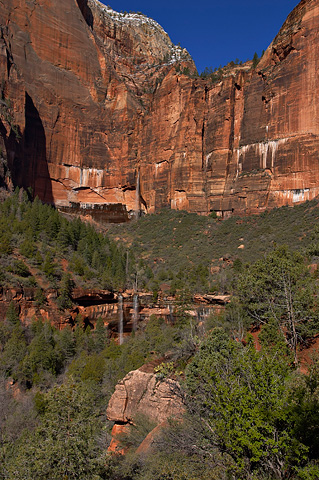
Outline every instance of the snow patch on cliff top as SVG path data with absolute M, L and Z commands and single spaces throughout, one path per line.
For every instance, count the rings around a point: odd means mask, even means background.
M 166 63 L 174 63 L 183 60 L 190 60 L 191 57 L 187 50 L 183 48 L 178 45 L 174 45 L 171 41 L 167 33 L 160 24 L 156 22 L 156 21 L 140 12 L 118 12 L 114 10 L 109 6 L 105 5 L 98 0 L 90 0 L 95 2 L 102 11 L 109 16 L 115 21 L 122 24 L 126 24 L 132 26 L 139 26 L 146 25 L 150 27 L 155 33 L 160 33 L 163 37 L 166 43 L 170 50 L 170 54 L 168 59 Z
M 139 26 L 143 24 L 147 24 L 157 30 L 160 30 L 163 35 L 168 36 L 164 29 L 154 20 L 139 12 L 130 12 L 132 13 L 124 12 L 118 12 L 114 10 L 109 6 L 105 5 L 98 0 L 95 1 L 101 9 L 115 20 L 117 20 L 122 23 L 127 23 L 133 25 Z

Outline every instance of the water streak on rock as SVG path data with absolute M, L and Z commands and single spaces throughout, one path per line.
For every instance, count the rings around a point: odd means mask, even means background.
M 132 317 L 133 323 L 133 331 L 136 331 L 139 317 L 139 299 L 138 294 L 135 294 L 133 297 L 133 319 Z
M 119 344 L 122 345 L 123 343 L 123 327 L 124 321 L 123 302 L 123 296 L 120 294 L 119 293 L 118 300 L 118 326 Z

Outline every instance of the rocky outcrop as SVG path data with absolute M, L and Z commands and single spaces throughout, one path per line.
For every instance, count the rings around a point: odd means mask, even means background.
M 79 288 L 73 289 L 71 299 L 73 304 L 73 308 L 66 310 L 60 310 L 58 303 L 59 291 L 54 288 L 47 288 L 41 289 L 33 287 L 21 287 L 9 288 L 0 287 L 0 319 L 5 319 L 10 303 L 13 303 L 22 323 L 26 325 L 32 323 L 32 321 L 40 319 L 49 321 L 58 328 L 62 328 L 71 326 L 74 327 L 80 318 L 84 327 L 89 326 L 93 328 L 98 318 L 102 317 L 106 326 L 113 320 L 118 318 L 117 300 L 112 292 L 105 290 L 84 290 Z M 41 301 L 39 301 L 39 291 L 41 291 Z
M 37 299 L 37 288 L 26 287 L 6 288 L 0 287 L 0 319 L 2 320 L 6 318 L 8 309 L 11 303 L 13 303 L 15 307 L 20 319 L 23 324 L 27 325 L 38 319 L 47 320 L 53 323 L 57 326 L 62 326 L 68 324 L 67 320 L 58 307 L 55 301 L 58 294 L 55 289 L 47 289 L 45 293 L 45 299 L 40 305 Z
M 155 305 L 152 293 L 142 292 L 137 295 L 134 291 L 128 290 L 121 293 L 115 293 L 105 290 L 74 288 L 71 294 L 72 307 L 62 311 L 58 303 L 59 292 L 57 288 L 46 288 L 42 278 L 36 276 L 41 288 L 20 286 L 16 287 L 0 287 L 0 319 L 5 319 L 10 303 L 14 304 L 17 312 L 22 323 L 26 325 L 37 319 L 49 321 L 58 328 L 73 327 L 81 322 L 84 328 L 88 327 L 93 329 L 100 317 L 108 330 L 108 334 L 111 338 L 118 339 L 119 332 L 120 307 L 122 310 L 124 336 L 129 336 L 133 330 L 148 322 L 152 315 L 165 319 L 168 323 L 173 322 L 177 314 L 177 301 L 175 297 L 166 297 L 158 299 Z M 213 313 L 219 312 L 224 305 L 230 301 L 230 297 L 222 295 L 202 295 L 196 294 L 193 299 L 194 303 L 189 306 L 188 314 L 199 321 L 206 319 Z M 122 307 L 119 301 L 119 294 L 123 299 Z
M 160 381 L 153 372 L 143 371 L 140 368 L 127 374 L 117 385 L 108 405 L 107 412 L 108 419 L 117 423 L 134 423 L 134 419 L 137 415 L 141 414 L 158 424 L 162 423 L 170 417 L 175 417 L 180 416 L 182 409 L 182 402 L 178 395 L 178 384 L 175 380 L 167 379 Z
M 296 203 L 314 198 L 319 192 L 318 127 L 317 101 L 319 86 L 316 65 L 319 54 L 319 0 L 304 0 L 295 8 L 266 52 L 255 71 L 246 66 L 229 71 L 219 83 L 192 77 L 195 67 L 187 52 L 173 45 L 164 30 L 155 22 L 140 14 L 119 14 L 95 0 L 0 0 L 0 74 L 1 84 L 0 132 L 13 184 L 32 188 L 34 194 L 66 211 L 88 215 L 100 221 L 123 221 L 140 212 L 154 212 L 166 206 L 206 214 L 214 210 L 220 215 L 255 212 L 280 205 Z
M 195 294 L 193 298 L 195 303 L 204 304 L 221 305 L 225 306 L 226 304 L 230 303 L 231 299 L 231 295 L 220 295 L 202 294 L 204 295 L 199 294 Z
M 160 381 L 153 372 L 153 366 L 149 363 L 137 370 L 129 372 L 117 385 L 108 405 L 107 412 L 107 416 L 108 420 L 115 422 L 112 431 L 112 440 L 108 450 L 112 453 L 122 454 L 125 453 L 125 449 L 121 443 L 121 436 L 129 431 L 132 425 L 146 418 L 156 425 L 139 447 L 140 452 L 150 449 L 154 437 L 158 434 L 169 418 L 173 418 L 177 419 L 181 418 L 183 411 L 183 406 L 178 382 L 168 378 Z

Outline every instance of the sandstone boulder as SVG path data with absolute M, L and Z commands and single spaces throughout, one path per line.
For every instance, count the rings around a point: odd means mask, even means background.
M 117 385 L 108 405 L 107 414 L 108 419 L 117 423 L 134 423 L 134 418 L 139 414 L 146 416 L 151 420 L 159 424 L 171 417 L 180 417 L 183 410 L 182 401 L 178 394 L 178 384 L 175 380 L 167 379 L 159 381 L 154 373 L 143 372 L 139 369 L 127 374 Z

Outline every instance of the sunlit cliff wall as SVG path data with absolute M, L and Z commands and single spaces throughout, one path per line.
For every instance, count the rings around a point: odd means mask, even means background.
M 166 206 L 206 214 L 213 210 L 221 214 L 258 212 L 267 208 L 300 202 L 313 198 L 319 193 L 319 82 L 317 73 L 319 60 L 319 0 L 302 0 L 290 15 L 277 36 L 267 50 L 256 70 L 246 67 L 233 69 L 217 84 L 181 72 L 194 73 L 196 69 L 187 51 L 173 45 L 164 30 L 155 22 L 140 14 L 119 14 L 95 0 L 0 0 L 0 94 L 0 134 L 14 185 L 28 187 L 43 200 L 71 211 L 86 211 L 105 220 L 123 221 L 136 211 L 153 212 Z

